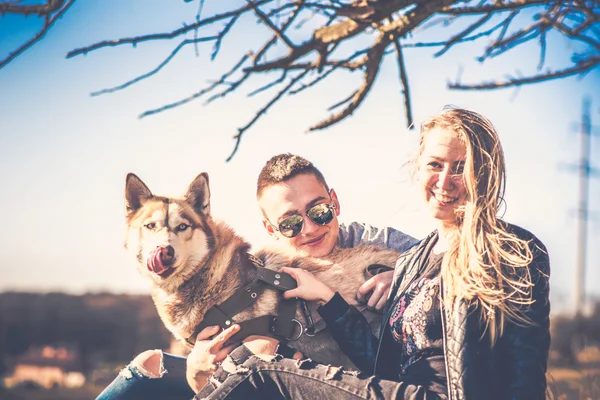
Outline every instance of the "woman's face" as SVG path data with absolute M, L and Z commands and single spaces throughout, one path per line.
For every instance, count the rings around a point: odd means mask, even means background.
M 419 157 L 418 164 L 418 183 L 428 207 L 434 218 L 446 225 L 454 225 L 456 221 L 455 209 L 460 206 L 465 204 L 466 194 L 463 176 L 463 169 L 466 157 L 466 147 L 456 136 L 453 131 L 438 126 L 425 133 L 422 153 Z

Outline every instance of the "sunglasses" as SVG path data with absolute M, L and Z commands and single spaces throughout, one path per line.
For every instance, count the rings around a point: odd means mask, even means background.
M 315 224 L 323 226 L 329 224 L 335 216 L 335 205 L 327 203 L 323 203 L 310 207 L 306 212 L 306 216 Z M 299 213 L 297 213 L 283 219 L 276 227 L 272 225 L 273 229 L 279 232 L 284 236 L 288 238 L 293 238 L 299 234 L 300 234 L 303 228 L 304 220 L 304 216 Z

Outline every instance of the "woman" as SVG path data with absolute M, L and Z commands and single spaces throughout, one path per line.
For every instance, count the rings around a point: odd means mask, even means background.
M 497 213 L 503 198 L 505 175 L 504 156 L 497 134 L 488 119 L 468 110 L 452 109 L 434 117 L 422 125 L 416 168 L 417 183 L 428 209 L 437 223 L 437 229 L 399 259 L 396 267 L 393 287 L 385 309 L 380 340 L 374 337 L 365 318 L 353 307 L 305 270 L 285 269 L 298 280 L 298 287 L 285 293 L 285 297 L 298 297 L 322 303 L 319 312 L 342 349 L 364 374 L 358 376 L 333 367 L 264 356 L 260 353 L 273 354 L 273 344 L 264 341 L 250 341 L 234 351 L 208 385 L 198 394 L 198 398 L 251 398 L 258 395 L 269 398 L 390 398 L 413 399 L 445 398 L 456 399 L 544 399 L 546 386 L 545 376 L 549 346 L 549 260 L 544 245 L 528 231 L 498 219 Z

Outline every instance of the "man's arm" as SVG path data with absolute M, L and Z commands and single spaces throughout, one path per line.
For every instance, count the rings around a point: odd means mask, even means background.
M 418 242 L 415 238 L 402 232 L 390 227 L 380 228 L 374 227 L 363 223 L 353 222 L 348 225 L 342 224 L 340 226 L 338 240 L 338 245 L 343 248 L 351 248 L 360 245 L 375 245 L 396 251 L 402 253 L 410 248 Z
M 337 292 L 332 299 L 318 308 L 317 310 L 326 323 L 329 331 L 344 353 L 361 371 L 371 373 L 374 369 L 374 365 L 378 344 L 378 338 L 373 335 L 371 329 L 370 325 L 364 316 L 354 307 L 349 305 Z
M 361 245 L 376 245 L 403 253 L 414 245 L 419 241 L 409 235 L 389 227 L 381 229 L 357 222 L 353 222 L 347 226 L 343 224 L 340 226 L 340 230 L 338 238 L 338 245 L 343 248 L 349 248 Z M 366 303 L 369 308 L 381 311 L 387 301 L 393 278 L 393 271 L 390 271 L 377 274 L 365 282 L 359 289 L 357 293 L 357 298 L 361 303 Z
M 297 288 L 284 292 L 284 298 L 292 298 L 297 297 L 309 301 L 314 301 L 321 305 L 317 310 L 327 324 L 329 331 L 342 350 L 358 368 L 364 371 L 372 371 L 374 363 L 378 340 L 372 333 L 370 325 L 366 319 L 356 308 L 351 306 L 337 293 L 313 276 L 310 272 L 300 269 L 283 267 L 280 271 L 291 274 L 298 283 Z

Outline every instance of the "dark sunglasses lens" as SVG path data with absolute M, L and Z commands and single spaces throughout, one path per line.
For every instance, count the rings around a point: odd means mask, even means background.
M 315 206 L 311 208 L 307 211 L 307 216 L 315 223 L 321 225 L 325 225 L 329 223 L 333 220 L 334 216 L 333 208 L 330 204 L 324 203 Z
M 291 238 L 295 237 L 302 231 L 303 221 L 303 217 L 300 215 L 293 215 L 280 222 L 278 227 L 281 234 L 286 237 Z

